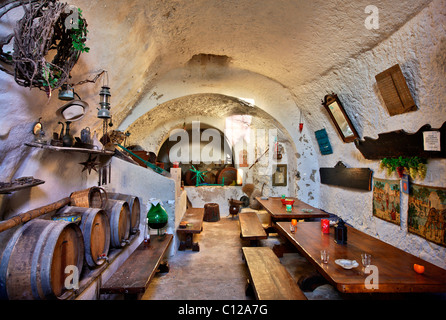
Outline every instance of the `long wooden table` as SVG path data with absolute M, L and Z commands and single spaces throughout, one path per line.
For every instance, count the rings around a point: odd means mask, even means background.
M 305 222 L 297 224 L 296 233 L 290 233 L 290 222 L 278 222 L 276 226 L 279 233 L 284 236 L 317 268 L 321 275 L 341 292 L 346 293 L 370 293 L 374 292 L 389 293 L 426 292 L 446 292 L 446 270 L 439 267 L 353 228 L 348 227 L 347 244 L 343 245 L 334 243 L 334 228 L 330 227 L 330 234 L 322 234 L 320 222 Z M 376 275 L 372 272 L 366 273 L 361 261 L 361 253 L 370 253 L 372 257 L 372 266 L 376 266 L 378 271 Z M 335 259 L 343 259 L 356 260 L 360 266 L 349 270 L 343 268 L 335 263 Z M 329 263 L 324 265 L 321 261 L 320 252 L 323 248 L 329 251 Z M 413 268 L 414 264 L 419 264 L 425 266 L 425 272 L 421 274 L 416 273 Z M 369 280 L 372 276 L 377 276 L 379 287 L 374 289 L 370 288 L 374 283 Z
M 256 199 L 265 209 L 271 216 L 273 222 L 286 220 L 290 221 L 292 219 L 304 219 L 321 218 L 325 218 L 329 217 L 329 214 L 321 210 L 303 202 L 295 198 L 286 198 L 295 200 L 291 212 L 286 212 L 286 206 L 281 203 L 281 198 L 277 197 L 270 197 L 266 200 L 262 200 L 261 197 L 256 197 Z M 305 212 L 301 209 L 308 210 L 313 210 L 310 212 Z
M 180 244 L 178 250 L 183 251 L 186 249 L 191 249 L 194 251 L 199 251 L 199 246 L 198 242 L 193 243 L 193 238 L 194 234 L 200 234 L 203 228 L 204 208 L 188 208 L 185 213 L 182 219 L 182 222 L 187 222 L 187 226 L 184 228 L 178 228 L 176 232 L 180 235 L 184 235 L 185 239 L 181 239 Z

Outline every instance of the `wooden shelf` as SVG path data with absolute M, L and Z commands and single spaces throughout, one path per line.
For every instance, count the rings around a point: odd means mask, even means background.
M 114 155 L 114 151 L 103 150 L 89 149 L 83 148 L 65 147 L 61 147 L 43 144 L 30 142 L 31 143 L 25 143 L 26 146 L 31 147 L 45 149 L 62 152 L 75 152 L 91 154 L 96 154 L 101 155 L 112 156 Z
M 415 133 L 408 133 L 402 130 L 378 134 L 378 139 L 374 139 L 369 137 L 365 137 L 364 140 L 355 139 L 355 144 L 357 148 L 363 155 L 366 159 L 373 160 L 380 160 L 387 157 L 411 157 L 416 156 L 424 158 L 446 158 L 446 122 L 438 129 L 434 129 L 428 124 L 422 127 Z M 424 146 L 423 133 L 427 131 L 440 131 L 441 151 L 425 151 Z
M 45 183 L 45 181 L 37 179 L 35 179 L 32 177 L 23 177 L 25 178 L 20 178 L 13 181 L 9 183 L 6 183 L 0 182 L 0 194 L 8 194 L 12 192 L 24 189 L 29 188 Z

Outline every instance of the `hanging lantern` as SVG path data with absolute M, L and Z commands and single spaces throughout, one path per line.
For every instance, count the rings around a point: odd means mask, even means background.
M 61 100 L 65 101 L 69 101 L 74 100 L 74 89 L 68 84 L 63 84 L 59 92 L 58 98 Z
M 102 86 L 100 93 L 100 101 L 99 103 L 101 107 L 98 112 L 98 113 L 97 117 L 101 119 L 108 119 L 111 117 L 110 110 L 110 99 L 111 95 L 110 92 L 110 88 L 107 86 Z

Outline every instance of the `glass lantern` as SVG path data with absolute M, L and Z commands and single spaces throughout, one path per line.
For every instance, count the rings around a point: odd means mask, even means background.
M 108 119 L 111 117 L 110 112 L 110 98 L 111 96 L 110 89 L 108 86 L 104 86 L 101 88 L 100 95 L 100 101 L 99 103 L 101 107 L 98 112 L 98 113 L 97 117 L 103 119 Z

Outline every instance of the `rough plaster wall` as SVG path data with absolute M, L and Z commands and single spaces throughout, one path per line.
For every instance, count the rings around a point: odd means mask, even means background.
M 431 124 L 433 128 L 439 128 L 446 120 L 446 112 L 444 106 L 446 102 L 446 26 L 446 0 L 437 0 L 432 3 L 391 37 L 372 50 L 364 53 L 341 68 L 337 69 L 318 80 L 301 87 L 295 92 L 301 106 L 309 110 L 310 106 L 320 108 L 307 116 L 311 128 L 315 130 L 326 128 L 334 151 L 333 155 L 319 156 L 320 167 L 333 167 L 338 161 L 342 161 L 349 167 L 368 167 L 372 169 L 376 178 L 388 178 L 385 172 L 380 170 L 378 161 L 365 160 L 353 143 L 344 144 L 338 134 L 326 112 L 321 111 L 320 99 L 326 94 L 332 91 L 338 94 L 361 137 L 369 136 L 375 138 L 380 133 L 403 129 L 408 132 L 415 132 L 425 124 Z M 397 226 L 372 217 L 372 193 L 321 185 L 321 208 L 338 215 L 354 226 L 393 245 L 438 265 L 444 268 L 446 264 L 446 249 L 407 233 L 407 221 L 408 195 L 401 194 L 401 226 Z M 418 111 L 390 117 L 377 88 L 375 75 L 397 63 L 400 64 L 419 109 Z M 427 178 L 423 181 L 418 179 L 413 182 L 431 186 L 446 187 L 446 160 L 432 159 L 428 162 Z M 393 175 L 391 179 L 398 180 L 397 176 Z
M 202 53 L 228 56 L 234 68 L 264 75 L 291 89 L 310 81 L 327 72 L 334 66 L 342 65 L 349 57 L 353 57 L 371 48 L 397 30 L 407 19 L 426 5 L 430 0 L 401 0 L 398 4 L 385 0 L 377 0 L 373 2 L 380 10 L 380 31 L 368 32 L 364 27 L 364 21 L 368 15 L 363 11 L 371 2 L 367 0 L 350 1 L 346 0 L 337 1 L 307 0 L 303 1 L 285 0 L 274 1 L 264 0 L 253 1 L 237 0 L 198 0 L 190 1 L 140 0 L 126 1 L 127 9 L 122 8 L 113 1 L 106 6 L 84 0 L 77 2 L 100 12 L 102 17 L 105 13 L 114 16 L 112 9 L 117 11 L 121 17 L 120 22 L 128 22 L 118 26 L 123 30 L 115 30 L 119 35 L 119 41 L 127 41 L 123 36 L 131 22 L 135 22 L 130 15 L 144 16 L 144 22 L 153 50 L 149 51 L 148 61 L 150 65 L 150 73 L 146 83 L 137 88 L 142 95 L 150 91 L 165 74 L 171 70 L 184 66 L 192 56 Z M 117 116 L 118 123 L 127 116 L 125 111 Z M 156 51 L 156 61 L 149 55 Z M 124 102 L 123 107 L 131 106 L 131 103 Z M 122 17 L 125 13 L 129 15 L 126 19 Z

